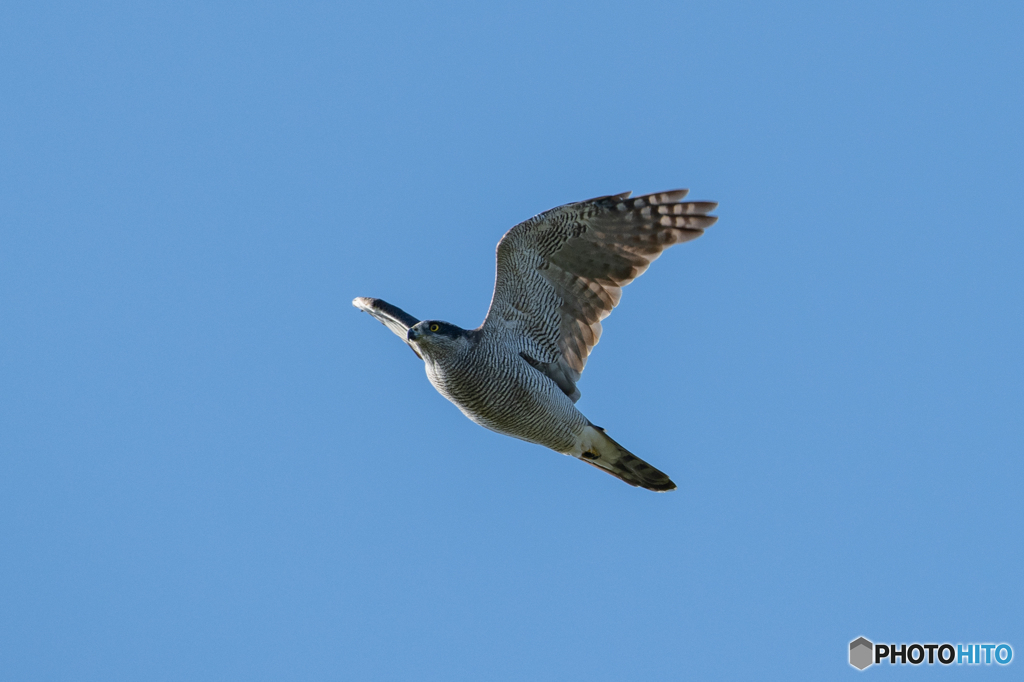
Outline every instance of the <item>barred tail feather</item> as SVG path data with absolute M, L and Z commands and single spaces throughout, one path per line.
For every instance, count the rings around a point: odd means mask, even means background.
M 585 429 L 583 437 L 584 447 L 580 459 L 610 474 L 631 485 L 659 492 L 674 490 L 676 486 L 667 475 L 630 452 L 604 433 L 600 428 L 589 424 Z

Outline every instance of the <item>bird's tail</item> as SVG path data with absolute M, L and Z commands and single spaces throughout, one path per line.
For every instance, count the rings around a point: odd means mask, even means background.
M 624 448 L 611 438 L 599 427 L 588 425 L 585 429 L 583 436 L 584 450 L 578 458 L 605 471 L 631 485 L 645 488 L 652 491 L 663 492 L 673 490 L 677 487 L 668 476 Z

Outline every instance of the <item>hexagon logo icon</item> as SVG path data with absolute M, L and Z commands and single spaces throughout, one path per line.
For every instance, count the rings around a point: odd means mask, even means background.
M 873 664 L 873 643 L 863 637 L 860 637 L 850 643 L 849 663 L 860 671 Z

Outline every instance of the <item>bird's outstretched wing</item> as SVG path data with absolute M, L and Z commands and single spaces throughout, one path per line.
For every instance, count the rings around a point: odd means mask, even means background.
M 601 322 L 619 302 L 622 288 L 641 274 L 667 247 L 699 237 L 718 217 L 706 215 L 717 207 L 717 202 L 683 202 L 688 190 L 677 190 L 631 198 L 629 192 L 563 205 L 540 214 L 510 229 L 498 243 L 496 285 L 483 330 L 510 329 L 524 337 L 525 346 L 533 351 L 521 353 L 529 363 L 552 378 L 574 402 L 581 395 L 575 384 L 601 334 Z
M 420 321 L 399 308 L 380 299 L 361 297 L 353 299 L 354 306 L 372 315 L 408 344 L 408 330 Z M 410 344 L 410 348 L 419 356 L 418 352 Z

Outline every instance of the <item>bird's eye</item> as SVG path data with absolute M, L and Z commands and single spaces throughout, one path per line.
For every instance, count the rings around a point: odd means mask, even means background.
M 438 324 L 435 323 L 430 325 L 429 330 L 432 332 L 438 332 L 440 328 Z

